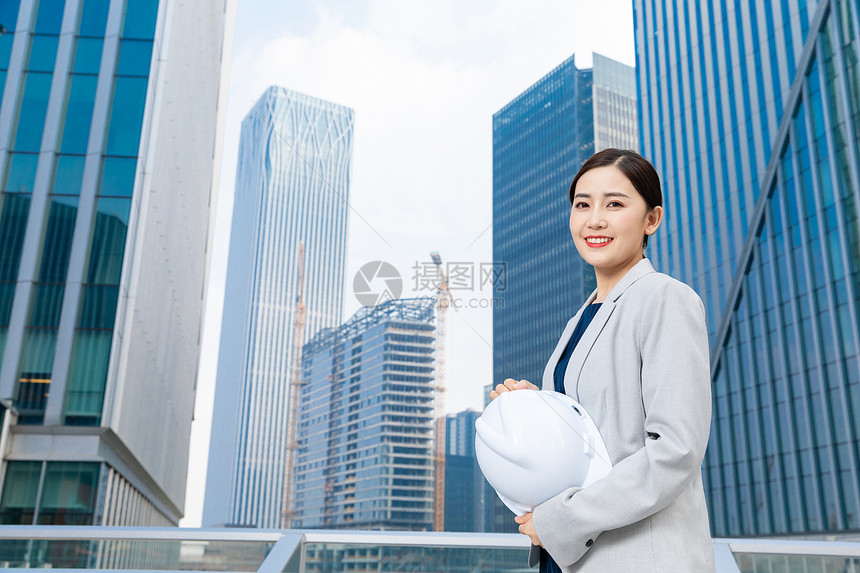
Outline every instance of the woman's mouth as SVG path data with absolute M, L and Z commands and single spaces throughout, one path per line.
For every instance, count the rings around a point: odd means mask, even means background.
M 592 248 L 596 248 L 605 247 L 613 241 L 613 238 L 609 237 L 597 236 L 590 236 L 585 238 L 585 241 L 588 246 Z

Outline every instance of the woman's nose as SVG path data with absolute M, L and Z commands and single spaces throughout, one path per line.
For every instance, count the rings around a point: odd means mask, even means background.
M 591 213 L 588 219 L 587 224 L 589 228 L 603 228 L 605 225 L 605 220 L 601 211 L 596 209 L 591 212 Z

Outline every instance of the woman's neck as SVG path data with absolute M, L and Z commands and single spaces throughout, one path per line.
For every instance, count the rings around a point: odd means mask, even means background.
M 624 275 L 644 258 L 644 254 L 635 256 L 625 263 L 611 268 L 599 268 L 595 267 L 595 273 L 597 288 L 597 293 L 593 303 L 603 302 L 607 296 Z

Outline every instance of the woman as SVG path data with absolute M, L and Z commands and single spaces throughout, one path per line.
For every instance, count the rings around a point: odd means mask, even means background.
M 598 426 L 614 464 L 610 474 L 586 488 L 570 488 L 536 507 L 533 512 L 516 518 L 520 532 L 531 538 L 530 566 L 541 563 L 541 572 L 706 572 L 715 570 L 700 469 L 709 435 L 711 407 L 708 341 L 702 302 L 689 286 L 655 271 L 643 254 L 648 238 L 659 228 L 663 214 L 659 177 L 649 162 L 631 150 L 605 149 L 587 160 L 570 185 L 570 229 L 576 248 L 585 261 L 594 267 L 597 288 L 565 328 L 544 372 L 542 388 L 564 392 L 581 403 Z M 538 388 L 529 382 L 508 379 L 491 393 L 492 399 L 504 391 Z

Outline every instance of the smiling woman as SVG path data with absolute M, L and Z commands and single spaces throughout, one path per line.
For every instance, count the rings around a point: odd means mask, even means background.
M 581 168 L 570 187 L 570 234 L 581 257 L 594 267 L 597 288 L 567 325 L 543 373 L 542 388 L 570 395 L 589 412 L 606 444 L 613 467 L 606 476 L 584 488 L 569 488 L 536 507 L 533 512 L 515 518 L 520 530 L 533 542 L 530 565 L 540 564 L 540 573 L 626 571 L 714 571 L 714 562 L 700 469 L 708 439 L 711 407 L 708 340 L 702 303 L 696 293 L 683 283 L 655 271 L 643 254 L 648 237 L 658 230 L 663 214 L 659 177 L 650 162 L 631 150 L 605 149 L 591 157 Z M 506 391 L 537 388 L 529 382 L 508 380 L 490 395 L 494 398 Z

